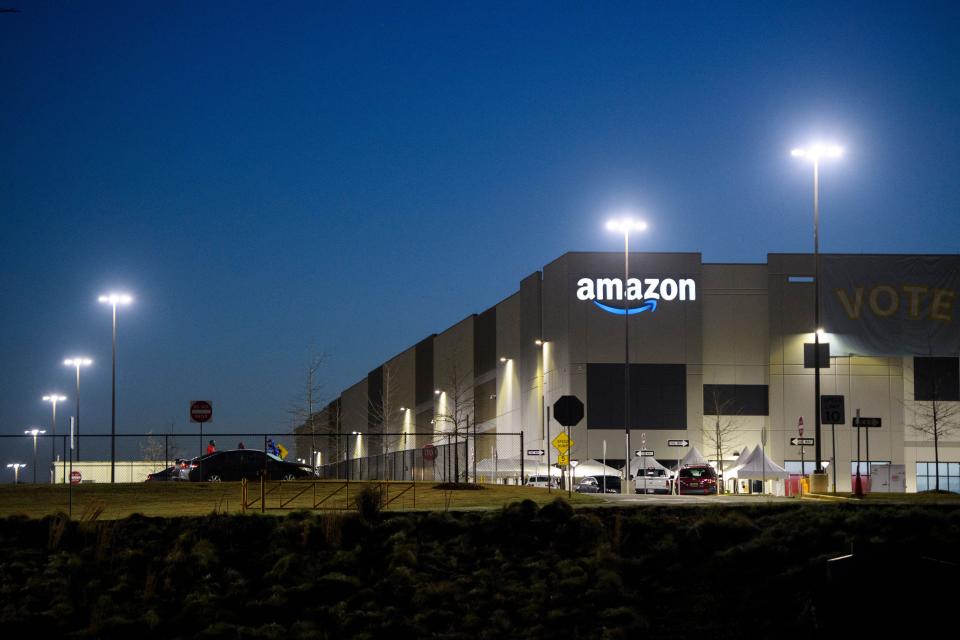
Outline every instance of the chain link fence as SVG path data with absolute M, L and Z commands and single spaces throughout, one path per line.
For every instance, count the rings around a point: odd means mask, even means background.
M 523 433 L 444 434 L 440 433 L 350 433 L 294 434 L 288 433 L 220 433 L 190 434 L 156 433 L 134 434 L 85 434 L 74 439 L 72 452 L 69 435 L 0 435 L 0 446 L 4 459 L 0 464 L 4 482 L 59 484 L 72 480 L 76 483 L 131 483 L 147 481 L 149 475 L 192 460 L 206 453 L 211 443 L 216 450 L 255 449 L 272 453 L 285 460 L 313 467 L 319 479 L 502 483 L 519 484 L 532 474 L 548 473 L 544 458 L 525 456 Z M 24 464 L 21 469 L 2 468 L 8 464 Z M 116 450 L 116 462 L 111 462 L 111 448 Z

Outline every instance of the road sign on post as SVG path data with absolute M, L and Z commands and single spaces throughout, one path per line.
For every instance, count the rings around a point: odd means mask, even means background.
M 804 436 L 804 423 L 803 418 L 801 415 L 798 420 L 798 432 L 800 436 Z
M 422 450 L 422 456 L 425 461 L 433 461 L 436 457 L 436 447 L 432 444 L 425 444 Z
M 573 439 L 570 439 L 566 432 L 561 432 L 553 439 L 551 443 L 559 452 L 563 453 L 567 452 L 574 443 Z
M 540 456 L 545 455 L 546 451 L 542 449 L 531 449 L 526 452 L 528 456 Z
M 798 446 L 809 446 L 815 444 L 815 439 L 811 437 L 795 437 L 790 439 L 791 445 Z
M 821 414 L 821 423 L 826 424 L 845 424 L 845 413 L 844 396 L 840 395 L 822 395 L 820 408 Z
M 553 411 L 554 417 L 561 425 L 569 427 L 577 425 L 584 418 L 584 406 L 581 400 L 575 396 L 571 395 L 565 395 L 558 399 L 553 406 Z
M 863 428 L 881 428 L 881 418 L 871 417 L 855 417 L 853 420 L 853 426 Z
M 654 451 L 652 450 L 635 450 L 635 457 L 654 457 Z
M 201 423 L 201 424 L 212 421 L 212 406 L 211 402 L 203 400 L 198 400 L 190 402 L 190 417 L 192 422 Z
M 668 446 L 673 447 L 688 447 L 690 441 L 686 439 L 673 439 L 667 441 Z

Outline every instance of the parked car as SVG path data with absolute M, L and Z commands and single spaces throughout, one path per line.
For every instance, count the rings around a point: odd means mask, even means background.
M 529 476 L 526 482 L 526 486 L 540 487 L 545 488 L 558 488 L 559 484 L 556 478 L 544 475 L 532 475 L 534 476 Z
M 575 490 L 581 493 L 619 493 L 621 489 L 621 482 L 619 476 L 611 476 L 587 476 L 581 479 Z
M 189 468 L 189 461 L 177 458 L 174 465 L 160 471 L 148 474 L 146 481 L 179 481 L 187 479 L 186 474 Z
M 189 462 L 188 480 L 195 482 L 200 481 L 217 482 L 222 481 L 257 480 L 265 469 L 267 478 L 273 480 L 291 480 L 314 477 L 313 469 L 309 466 L 285 461 L 278 457 L 258 450 L 238 449 L 219 451 L 195 458 Z
M 673 480 L 665 469 L 657 468 L 649 468 L 644 470 L 638 470 L 638 475 L 634 478 L 635 488 L 635 493 L 641 494 L 645 493 L 650 494 L 668 494 L 672 493 L 672 486 Z
M 678 491 L 680 495 L 689 494 L 713 494 L 717 493 L 717 476 L 716 472 L 712 466 L 705 464 L 687 465 L 681 468 L 678 475 Z

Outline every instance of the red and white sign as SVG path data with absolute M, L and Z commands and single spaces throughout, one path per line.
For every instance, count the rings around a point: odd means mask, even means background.
M 212 406 L 211 402 L 203 400 L 190 401 L 190 417 L 192 422 L 203 423 L 212 421 Z
M 71 484 L 80 484 L 82 479 L 81 472 L 75 470 L 70 473 L 70 480 Z
M 800 436 L 803 436 L 804 432 L 804 426 L 803 417 L 801 416 L 798 421 L 798 431 Z
M 426 444 L 422 450 L 422 455 L 424 460 L 429 461 L 435 460 L 437 454 L 436 447 L 431 444 Z

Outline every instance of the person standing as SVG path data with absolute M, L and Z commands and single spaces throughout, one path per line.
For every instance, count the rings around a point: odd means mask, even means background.
M 217 450 L 216 449 L 215 441 L 211 439 L 206 449 L 206 453 L 209 454 L 213 453 Z

